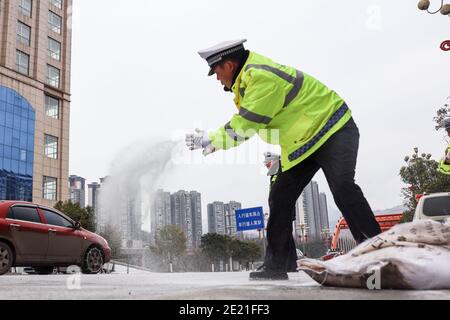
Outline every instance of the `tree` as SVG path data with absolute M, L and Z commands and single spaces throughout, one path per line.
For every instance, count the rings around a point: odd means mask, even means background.
M 200 247 L 202 251 L 209 259 L 211 263 L 213 263 L 221 260 L 226 261 L 231 256 L 231 252 L 230 243 L 233 240 L 227 235 L 222 235 L 214 233 L 204 235 L 201 239 L 201 243 Z
M 95 232 L 96 230 L 95 215 L 94 211 L 92 207 L 81 208 L 80 204 L 76 203 L 72 203 L 69 199 L 69 201 L 63 202 L 61 201 L 56 204 L 54 208 L 62 212 L 75 221 L 79 221 L 84 229 L 89 230 L 87 231 Z
M 436 125 L 435 128 L 437 131 L 443 128 L 443 120 L 448 117 L 450 116 L 450 95 L 447 99 L 447 101 L 444 105 L 444 106 L 438 109 L 436 117 L 433 119 Z
M 169 263 L 177 263 L 181 262 L 181 260 L 186 250 L 186 246 L 187 240 L 186 236 L 182 230 L 178 226 L 172 225 L 168 225 L 160 230 L 160 231 L 156 238 L 156 245 L 150 249 L 162 258 Z
M 262 255 L 262 250 L 261 245 L 254 241 L 242 241 L 234 239 L 229 246 L 231 246 L 232 258 L 237 261 L 242 265 L 261 259 Z
M 404 199 L 404 203 L 407 207 L 407 211 L 404 212 L 402 222 L 409 222 L 413 220 L 414 215 L 417 205 L 416 196 L 425 193 L 450 192 L 450 176 L 443 174 L 438 171 L 439 163 L 431 158 L 433 155 L 424 153 L 420 155 L 418 148 L 415 148 L 412 156 L 406 156 L 405 159 L 406 166 L 403 166 L 400 171 L 400 176 L 402 181 L 409 186 L 402 189 L 402 195 Z
M 243 241 L 229 237 L 228 235 L 210 234 L 202 236 L 201 247 L 202 253 L 209 259 L 212 264 L 218 261 L 227 261 L 230 257 L 234 260 L 239 262 L 241 265 L 261 259 L 262 253 L 261 245 L 254 241 Z

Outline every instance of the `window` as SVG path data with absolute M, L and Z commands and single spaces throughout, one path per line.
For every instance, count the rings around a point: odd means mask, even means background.
M 448 196 L 445 196 L 441 197 L 433 197 L 426 199 L 425 199 L 423 207 L 423 213 L 427 216 L 431 217 L 446 216 L 450 216 L 450 197 Z
M 49 21 L 48 19 L 49 24 L 49 28 L 56 33 L 61 34 L 62 24 L 62 18 L 58 15 L 50 11 L 49 12 Z
M 50 3 L 56 7 L 60 9 L 62 9 L 62 0 L 50 0 Z
M 48 51 L 49 56 L 54 59 L 60 61 L 61 59 L 61 43 L 51 38 L 49 38 Z
M 44 135 L 44 155 L 48 157 L 53 159 L 57 159 L 58 157 L 58 138 L 53 136 L 48 135 Z
M 29 75 L 29 55 L 18 50 L 16 52 L 16 70 L 20 73 L 24 74 L 25 75 Z
M 45 112 L 47 116 L 55 119 L 59 119 L 59 100 L 50 96 L 45 95 Z
M 41 223 L 41 222 L 37 209 L 32 207 L 12 207 L 12 212 L 15 220 L 26 221 L 30 222 Z
M 14 216 L 11 208 L 8 212 L 7 216 L 5 217 L 8 219 L 14 219 Z
M 20 0 L 19 3 L 19 10 L 22 14 L 26 16 L 31 17 L 32 13 L 32 0 Z
M 41 210 L 44 215 L 47 224 L 50 225 L 63 227 L 72 228 L 73 226 L 72 222 L 71 222 L 65 218 L 55 212 L 51 211 L 50 210 L 41 208 Z
M 47 65 L 47 84 L 48 84 L 54 87 L 59 88 L 60 84 L 60 70 L 50 65 Z
M 43 182 L 43 197 L 45 200 L 56 201 L 57 199 L 57 180 L 56 178 L 48 177 L 44 177 Z
M 33 178 L 33 173 L 35 129 L 35 110 L 26 99 L 14 90 L 0 85 L 0 200 L 19 200 L 32 202 Z
M 18 42 L 22 43 L 26 45 L 30 46 L 31 32 L 31 27 L 30 27 L 23 23 L 19 21 L 18 23 L 17 34 L 17 38 Z

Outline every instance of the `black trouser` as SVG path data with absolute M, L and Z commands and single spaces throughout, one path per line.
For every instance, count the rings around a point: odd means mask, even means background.
M 271 269 L 282 271 L 290 271 L 295 270 L 295 244 L 292 233 L 292 213 L 295 208 L 296 201 L 317 172 L 321 168 L 325 175 L 337 206 L 342 213 L 348 224 L 351 232 L 356 241 L 360 243 L 379 234 L 381 230 L 367 201 L 361 189 L 355 182 L 355 170 L 359 145 L 359 131 L 352 118 L 343 128 L 336 133 L 318 150 L 314 154 L 298 165 L 288 171 L 280 173 L 272 186 L 269 197 L 270 215 L 267 230 L 267 239 L 268 243 L 265 260 L 265 266 Z

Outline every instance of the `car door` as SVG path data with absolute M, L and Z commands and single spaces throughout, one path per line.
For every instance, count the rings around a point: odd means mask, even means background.
M 42 222 L 36 206 L 16 205 L 11 207 L 6 220 L 11 232 L 11 236 L 17 251 L 17 263 L 45 262 L 47 256 L 48 244 L 48 229 Z
M 48 260 L 53 262 L 63 264 L 77 263 L 82 255 L 82 236 L 79 230 L 77 230 L 73 227 L 73 223 L 55 211 L 45 208 L 39 208 L 43 215 L 49 231 Z

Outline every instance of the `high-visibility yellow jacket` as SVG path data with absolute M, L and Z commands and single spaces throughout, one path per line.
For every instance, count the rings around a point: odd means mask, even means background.
M 267 143 L 280 145 L 282 150 L 281 161 L 282 171 L 287 171 L 303 161 L 320 148 L 329 138 L 346 124 L 352 116 L 351 112 L 342 98 L 319 81 L 307 74 L 291 67 L 280 65 L 261 55 L 251 52 L 249 57 L 238 76 L 232 89 L 235 96 L 234 100 L 239 112 L 224 126 L 209 134 L 213 146 L 217 149 L 222 149 L 226 150 L 237 146 L 257 134 Z
M 446 150 L 445 156 L 441 161 L 439 167 L 439 171 L 444 174 L 449 175 L 450 175 L 450 165 L 449 165 L 445 163 L 446 161 L 447 154 L 450 152 L 450 144 Z

